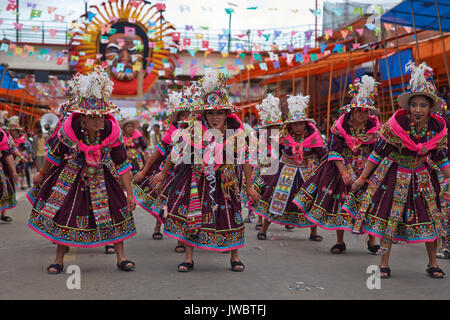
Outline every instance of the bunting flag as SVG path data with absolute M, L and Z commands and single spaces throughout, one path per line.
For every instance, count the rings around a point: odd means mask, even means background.
M 18 30 L 19 31 L 21 31 L 23 26 L 23 24 L 19 23 L 13 22 L 14 28 Z
M 326 49 L 328 46 L 327 44 L 322 44 L 320 45 L 321 51 L 322 54 Z
M 60 15 L 56 14 L 54 18 L 54 21 L 57 22 L 64 22 L 64 20 L 65 16 Z
M 305 31 L 305 36 L 307 41 L 309 41 L 311 39 L 313 31 L 309 30 L 310 31 Z
M 287 48 L 289 53 L 293 53 L 294 51 L 294 46 L 292 45 L 288 45 Z
M 58 9 L 55 7 L 48 7 L 48 13 L 51 14 Z
M 172 41 L 175 42 L 179 42 L 180 40 L 180 36 L 181 38 L 180 32 L 173 32 L 171 33 Z
M 262 61 L 262 57 L 261 54 L 254 53 L 253 56 L 253 58 L 257 61 Z
M 295 56 L 296 62 L 298 62 L 303 63 L 304 59 L 303 58 L 303 54 L 299 53 L 298 52 Z
M 185 30 L 188 31 L 190 30 L 194 31 L 194 29 L 192 25 L 185 25 Z
M 278 61 L 278 55 L 272 52 L 269 52 L 268 51 L 269 55 L 271 61 Z
M 359 14 L 363 16 L 364 15 L 364 11 L 363 8 L 354 8 L 353 14 L 356 15 L 359 13 Z
M 186 11 L 190 12 L 190 6 L 186 5 L 180 5 L 179 8 L 181 13 L 184 13 L 182 12 Z
M 55 37 L 57 33 L 57 29 L 50 29 L 48 30 L 52 38 L 56 38 Z
M 303 49 L 303 52 L 306 56 L 308 54 L 310 47 L 309 45 L 305 45 Z
M 29 19 L 37 18 L 41 17 L 42 11 L 40 10 L 32 9 L 30 13 L 30 17 Z
M 275 30 L 274 33 L 274 40 L 276 40 L 282 33 L 283 32 L 279 31 Z
M 92 22 L 93 18 L 97 15 L 95 13 L 89 12 L 88 13 L 88 21 L 91 22 Z
M 279 61 L 274 61 L 272 62 L 275 69 L 280 69 L 280 65 Z
M 37 5 L 38 4 L 34 3 L 27 2 L 27 7 L 32 7 L 30 8 L 35 9 Z
M 258 36 L 259 37 L 261 37 L 263 34 L 263 30 L 257 30 Z
M 15 0 L 8 0 L 9 3 L 8 4 L 6 8 L 6 11 L 15 11 L 17 9 L 17 5 Z
M 347 36 L 349 32 L 349 30 L 344 29 L 346 30 L 341 30 L 341 34 L 343 39 L 345 39 Z
M 358 29 L 360 28 L 356 29 L 356 33 L 357 32 L 359 36 L 361 36 L 363 32 L 363 28 Z
M 33 33 L 34 31 L 35 33 L 39 32 L 40 28 L 40 26 L 32 26 Z
M 333 9 L 334 14 L 340 17 L 343 13 L 343 8 L 337 8 Z
M 352 45 L 353 49 L 357 49 L 361 47 L 359 46 L 362 44 L 358 43 L 353 43 Z
M 202 40 L 202 48 L 207 49 L 209 48 L 209 41 L 205 40 Z
M 293 62 L 294 54 L 287 54 L 286 57 L 286 61 L 288 65 L 289 66 L 293 66 Z
M 183 45 L 186 46 L 190 46 L 191 44 L 191 39 L 185 38 L 183 40 Z

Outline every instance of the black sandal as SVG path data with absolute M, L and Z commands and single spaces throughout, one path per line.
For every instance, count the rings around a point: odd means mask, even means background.
M 178 245 L 177 245 L 174 250 L 176 251 L 174 252 L 180 253 L 184 253 L 185 251 L 185 246 L 182 244 Z M 178 249 L 183 249 L 181 250 L 176 250 Z
M 426 271 L 429 275 L 431 277 L 435 279 L 440 279 L 444 278 L 445 273 L 444 272 L 441 268 L 437 267 L 429 267 L 428 265 L 428 269 L 427 267 Z M 443 275 L 435 275 L 435 273 L 440 273 Z
M 267 237 L 266 233 L 262 233 L 260 231 L 257 235 L 257 239 L 260 240 L 266 240 L 267 238 Z
M 262 227 L 264 225 L 262 224 L 256 224 L 255 229 L 259 231 Z
M 154 232 L 152 236 L 153 239 L 156 240 L 160 240 L 164 237 L 163 236 L 161 232 Z
M 127 260 L 125 260 L 117 264 L 117 266 L 120 270 L 125 271 L 132 271 L 135 267 L 135 263 L 131 261 Z M 126 266 L 131 263 L 132 265 L 130 266 Z
M 317 242 L 321 242 L 323 239 L 323 237 L 319 235 L 315 234 L 317 235 L 314 235 L 310 234 L 309 240 Z
M 178 265 L 178 272 L 189 272 L 193 271 L 194 267 L 194 263 L 192 260 L 192 263 L 188 262 L 184 262 Z M 184 267 L 187 269 L 182 269 L 179 267 Z
M 113 254 L 115 253 L 115 249 L 114 245 L 105 245 L 105 254 Z
M 342 254 L 346 249 L 346 247 L 345 242 L 344 244 L 340 245 L 342 244 L 335 244 L 330 250 L 332 254 Z M 339 251 L 334 251 L 337 249 Z
M 379 267 L 380 271 L 380 278 L 385 279 L 390 278 L 391 276 L 391 269 L 389 267 L 385 267 L 383 268 Z M 381 273 L 384 273 L 388 275 L 386 276 L 382 276 Z
M 372 254 L 376 255 L 380 248 L 380 245 L 376 245 L 372 246 L 370 245 L 370 241 L 367 242 L 368 249 Z
M 50 274 L 60 274 L 62 271 L 64 267 L 63 263 L 62 265 L 58 264 L 51 264 L 51 265 L 47 267 L 47 273 Z M 58 270 L 55 272 L 54 271 L 50 271 L 51 268 Z
M 11 222 L 12 220 L 12 218 L 8 216 L 2 216 L 0 219 L 3 221 L 7 222 Z
M 240 272 L 244 271 L 245 267 L 245 266 L 240 260 L 238 261 L 230 261 L 231 263 L 231 270 L 235 272 Z M 242 268 L 235 268 L 238 266 L 242 266 Z

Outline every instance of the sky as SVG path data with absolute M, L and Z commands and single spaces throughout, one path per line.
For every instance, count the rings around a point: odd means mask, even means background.
M 217 29 L 228 28 L 229 16 L 225 11 L 226 7 L 233 8 L 232 23 L 231 29 L 235 30 L 260 29 L 267 29 L 307 25 L 314 25 L 315 19 L 313 13 L 308 9 L 314 9 L 316 0 L 158 0 L 151 3 L 165 3 L 167 10 L 164 17 L 180 29 L 184 29 L 185 25 L 207 26 L 211 29 Z M 37 3 L 36 9 L 44 10 L 40 19 L 45 20 L 52 20 L 55 14 L 64 15 L 66 21 L 71 21 L 84 13 L 84 0 L 19 0 L 21 11 L 20 19 L 29 20 L 31 8 L 26 5 L 30 3 Z M 8 0 L 0 0 L 0 18 L 16 18 L 10 11 L 6 11 Z M 360 3 L 375 3 L 387 6 L 400 2 L 396 0 L 359 0 Z M 88 0 L 88 5 L 97 5 L 106 0 Z M 47 7 L 54 7 L 58 8 L 52 14 L 48 14 Z M 189 6 L 189 10 L 181 10 L 179 6 Z M 247 10 L 248 7 L 257 7 L 257 10 Z M 344 0 L 336 0 L 331 2 L 344 2 Z M 318 0 L 320 6 L 323 0 Z

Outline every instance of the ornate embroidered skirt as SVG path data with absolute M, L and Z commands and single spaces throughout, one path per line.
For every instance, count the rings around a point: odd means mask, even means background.
M 244 225 L 241 213 L 241 202 L 239 192 L 231 193 L 229 198 L 222 189 L 222 184 L 219 171 L 216 172 L 216 181 L 215 188 L 213 189 L 204 174 L 200 174 L 197 188 L 201 214 L 201 227 L 197 229 L 193 230 L 188 227 L 188 221 L 187 216 L 191 195 L 192 165 L 182 164 L 175 168 L 174 174 L 168 182 L 156 204 L 159 208 L 163 208 L 167 204 L 168 216 L 165 222 L 164 234 L 186 243 L 197 248 L 216 251 L 226 251 L 238 249 L 244 246 Z M 213 201 L 217 205 L 216 212 L 213 211 Z
M 14 183 L 6 162 L 4 158 L 1 159 L 0 178 L 1 179 L 0 186 L 1 190 L 0 207 L 0 211 L 11 209 L 15 207 L 17 203 L 16 200 L 15 184 Z
M 145 210 L 161 222 L 164 222 L 160 214 L 160 209 L 154 205 L 158 196 L 159 195 L 150 184 L 150 179 L 162 169 L 162 165 L 166 158 L 165 156 L 161 156 L 149 169 L 145 178 L 143 181 L 137 184 L 135 183 L 132 184 L 133 193 L 137 203 Z
M 388 157 L 381 162 L 370 178 L 370 185 L 366 184 L 362 189 L 364 193 L 361 201 L 357 201 L 349 205 L 347 210 L 356 213 L 357 219 L 355 226 L 355 231 L 363 231 L 382 239 L 393 239 L 397 241 L 404 241 L 409 243 L 422 242 L 430 242 L 447 235 L 445 225 L 445 215 L 441 212 L 440 189 L 438 178 L 435 171 L 429 169 L 428 165 L 424 164 L 414 169 L 401 166 Z
M 353 228 L 353 219 L 350 214 L 342 210 L 342 206 L 348 194 L 348 189 L 345 185 L 334 162 L 326 160 L 324 160 L 314 172 L 308 180 L 304 183 L 295 197 L 293 203 L 297 205 L 305 214 L 308 220 L 322 228 L 329 230 L 346 230 L 351 231 Z
M 103 167 L 104 175 L 101 181 L 89 181 L 90 186 L 102 183 L 106 186 L 106 194 L 101 194 L 97 197 L 100 192 L 91 192 L 89 187 L 83 182 L 79 170 L 63 170 L 65 165 L 61 165 L 50 169 L 41 188 L 32 188 L 28 194 L 28 198 L 33 206 L 28 226 L 39 234 L 51 241 L 67 246 L 82 247 L 94 247 L 122 241 L 136 235 L 136 230 L 132 213 L 127 211 L 127 203 L 125 195 L 118 182 L 104 165 Z M 97 209 L 95 215 L 92 207 Z
M 260 193 L 261 199 L 259 203 L 252 205 L 252 210 L 257 214 L 275 223 L 283 225 L 292 225 L 299 228 L 310 227 L 315 225 L 307 220 L 304 213 L 293 203 L 294 197 L 299 190 L 304 181 L 299 168 L 288 166 L 280 162 L 280 167 L 277 174 L 269 175 L 262 175 L 259 169 L 258 174 L 255 178 L 253 185 L 256 191 Z

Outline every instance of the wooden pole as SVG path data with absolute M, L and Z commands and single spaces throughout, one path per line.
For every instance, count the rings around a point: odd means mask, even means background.
M 328 96 L 327 115 L 327 141 L 329 137 L 330 116 L 331 100 L 332 81 L 333 73 L 333 62 L 331 65 L 329 81 L 329 92 Z
M 413 0 L 410 0 L 410 4 L 412 16 L 413 25 L 414 29 L 415 39 L 417 54 L 417 56 L 419 64 L 421 63 L 419 48 L 417 34 L 416 26 L 415 21 L 415 17 L 413 5 Z
M 141 113 L 143 96 L 143 88 L 144 72 L 140 71 L 138 72 L 137 85 L 137 98 L 136 111 L 138 115 Z
M 437 0 L 435 0 L 435 2 L 437 13 L 438 21 L 439 25 L 440 33 L 441 38 L 443 47 L 444 60 L 445 64 L 447 77 L 449 89 L 450 89 L 450 80 L 448 64 L 446 50 L 444 37 L 443 36 L 441 23 L 440 14 L 438 6 Z
M 382 38 L 384 42 L 383 47 L 384 45 L 385 56 L 386 66 L 388 77 L 389 90 L 390 96 L 392 113 L 394 113 L 395 112 L 393 96 L 392 91 L 391 79 L 390 74 L 390 68 L 388 59 L 387 52 L 386 44 L 384 34 L 385 30 L 383 25 L 381 25 L 381 28 Z
M 393 10 L 393 18 L 395 31 L 396 47 L 398 59 L 399 66 L 401 75 L 402 91 L 405 91 L 405 87 L 404 83 L 402 66 L 399 51 L 399 46 L 398 37 L 397 26 L 395 18 L 395 13 Z

